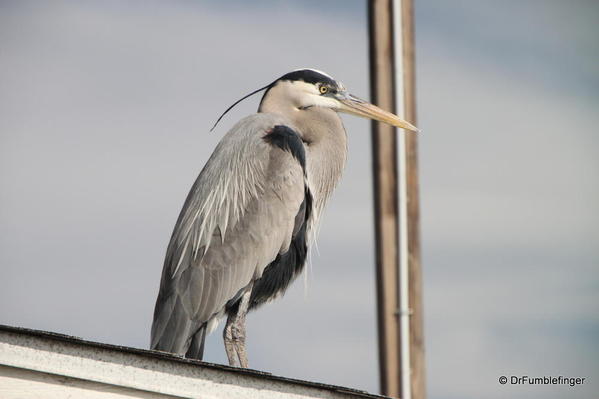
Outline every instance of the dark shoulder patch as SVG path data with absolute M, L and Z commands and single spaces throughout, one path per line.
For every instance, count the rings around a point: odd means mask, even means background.
M 305 171 L 305 166 L 306 162 L 305 155 L 305 151 L 302 140 L 294 130 L 284 125 L 277 125 L 262 138 L 270 144 L 278 147 L 284 151 L 288 151 L 300 164 L 303 170 Z
M 331 78 L 323 74 L 311 69 L 304 69 L 290 72 L 284 75 L 277 80 L 302 81 L 313 84 L 320 83 L 324 83 L 332 87 L 337 87 L 337 82 Z

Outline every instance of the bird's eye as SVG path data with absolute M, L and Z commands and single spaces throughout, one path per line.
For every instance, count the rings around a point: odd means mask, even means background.
M 329 90 L 327 86 L 320 86 L 319 90 L 321 94 L 326 94 Z

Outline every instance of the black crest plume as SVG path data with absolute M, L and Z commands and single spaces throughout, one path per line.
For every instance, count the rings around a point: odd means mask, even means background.
M 239 103 L 245 99 L 261 91 L 269 88 L 272 84 L 273 83 L 271 83 L 246 95 L 240 99 L 238 100 L 226 109 L 217 120 L 213 126 L 210 130 L 210 132 L 214 130 L 214 129 L 223 117 L 233 108 Z

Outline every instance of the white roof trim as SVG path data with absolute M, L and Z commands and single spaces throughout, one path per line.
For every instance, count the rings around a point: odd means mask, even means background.
M 255 398 L 274 399 L 297 398 L 325 398 L 329 399 L 346 398 L 382 398 L 361 391 L 340 387 L 279 377 L 253 370 L 246 370 L 185 359 L 166 353 L 90 342 L 62 335 L 4 326 L 0 326 L 0 380 L 19 381 L 13 376 L 21 370 L 24 379 L 33 372 L 93 382 L 106 385 L 113 391 L 117 389 L 143 391 L 148 398 L 165 395 L 193 398 L 226 398 L 230 399 Z M 70 387 L 65 382 L 65 389 Z

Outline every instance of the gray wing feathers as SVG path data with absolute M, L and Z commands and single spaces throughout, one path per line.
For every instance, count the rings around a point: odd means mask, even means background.
M 191 189 L 175 227 L 167 250 L 158 299 L 155 308 L 151 344 L 152 348 L 184 354 L 191 342 L 191 338 L 198 329 L 212 318 L 221 315 L 227 302 L 262 274 L 263 269 L 280 253 L 287 250 L 292 234 L 295 218 L 304 197 L 304 175 L 301 166 L 289 153 L 269 145 L 262 138 L 267 131 L 277 124 L 290 125 L 283 118 L 269 114 L 256 114 L 242 120 L 224 136 Z

